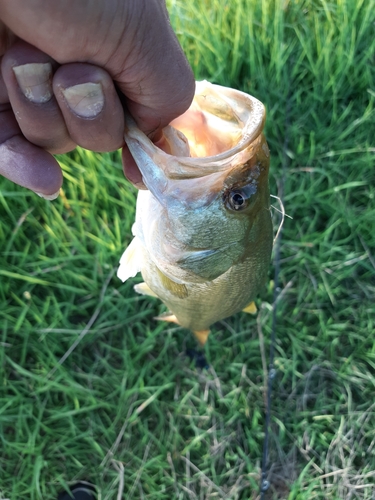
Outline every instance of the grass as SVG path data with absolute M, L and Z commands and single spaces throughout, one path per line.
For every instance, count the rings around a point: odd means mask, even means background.
M 255 318 L 240 314 L 216 325 L 206 349 L 211 369 L 199 371 L 183 352 L 195 343 L 185 330 L 152 321 L 162 307 L 156 299 L 136 296 L 130 283 L 122 284 L 113 274 L 121 254 L 130 239 L 136 194 L 123 177 L 118 153 L 98 155 L 82 150 L 60 158 L 65 177 L 63 194 L 51 204 L 2 179 L 0 183 L 0 440 L 0 499 L 52 499 L 72 482 L 83 480 L 96 484 L 101 499 L 259 499 L 260 466 L 264 434 L 265 384 L 263 349 L 267 354 L 271 331 L 272 281 L 259 300 L 259 315 Z M 372 499 L 375 486 L 375 304 L 375 109 L 375 2 L 371 0 L 302 1 L 208 0 L 168 1 L 171 20 L 198 79 L 204 78 L 252 93 L 267 105 L 266 133 L 272 155 L 270 184 L 273 194 L 282 194 L 288 215 L 282 238 L 277 337 L 269 464 L 271 486 L 266 499 Z

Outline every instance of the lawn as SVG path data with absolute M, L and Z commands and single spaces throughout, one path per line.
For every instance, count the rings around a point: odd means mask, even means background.
M 164 309 L 157 299 L 135 295 L 133 285 L 140 277 L 122 285 L 115 274 L 121 254 L 131 238 L 136 192 L 123 177 L 119 152 L 99 155 L 81 149 L 60 158 L 65 178 L 60 198 L 50 203 L 5 180 L 0 181 L 0 500 L 54 500 L 59 492 L 80 479 L 96 485 L 101 500 L 124 499 L 257 499 L 259 492 L 266 400 L 266 370 L 272 327 L 272 310 L 276 307 L 275 377 L 273 384 L 268 473 L 271 484 L 265 499 L 375 499 L 375 50 L 375 0 L 190 0 L 169 0 L 168 5 L 172 23 L 198 79 L 238 88 L 259 98 L 267 108 L 266 134 L 272 155 L 270 184 L 272 194 L 282 198 L 287 215 L 281 237 L 279 286 L 280 292 L 276 305 L 273 298 L 275 258 L 270 269 L 269 284 L 258 299 L 258 316 L 239 314 L 215 325 L 205 351 L 210 368 L 200 370 L 184 353 L 196 344 L 188 331 L 152 319 Z M 275 230 L 281 215 L 274 209 Z

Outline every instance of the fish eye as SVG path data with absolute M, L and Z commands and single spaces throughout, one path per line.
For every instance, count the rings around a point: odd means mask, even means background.
M 249 185 L 242 187 L 244 188 L 228 190 L 224 195 L 224 201 L 226 206 L 230 209 L 236 211 L 240 211 L 244 209 L 249 205 L 251 197 L 256 193 L 257 189 L 256 184 L 249 184 Z
M 229 205 L 235 210 L 240 210 L 244 205 L 246 201 L 242 193 L 237 191 L 236 191 L 229 193 Z

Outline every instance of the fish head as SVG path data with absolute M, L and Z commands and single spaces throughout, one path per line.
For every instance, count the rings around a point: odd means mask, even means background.
M 168 145 L 165 149 L 173 154 L 167 154 L 129 125 L 126 140 L 142 174 L 152 200 L 147 202 L 143 193 L 138 200 L 137 209 L 139 230 L 150 254 L 158 268 L 176 282 L 202 282 L 212 280 L 224 273 L 234 264 L 247 258 L 261 236 L 263 220 L 269 219 L 269 192 L 268 188 L 269 150 L 262 132 L 265 116 L 264 107 L 259 101 L 241 92 L 212 85 L 205 82 L 199 82 L 195 99 L 191 108 L 166 129 L 164 138 Z

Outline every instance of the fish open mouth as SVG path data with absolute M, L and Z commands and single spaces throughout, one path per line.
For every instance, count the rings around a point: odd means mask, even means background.
M 190 147 L 190 156 L 194 158 L 209 158 L 215 156 L 224 156 L 229 153 L 234 154 L 237 147 L 242 147 L 248 140 L 253 141 L 263 128 L 264 118 L 264 105 L 254 98 L 239 91 L 217 86 L 204 81 L 196 83 L 196 91 L 192 106 L 182 115 L 171 122 L 171 126 L 182 132 L 187 139 Z
M 196 93 L 192 104 L 189 110 L 171 123 L 171 127 L 165 127 L 164 132 L 168 145 L 164 144 L 165 152 L 150 141 L 146 135 L 137 128 L 131 118 L 127 117 L 125 139 L 130 150 L 135 158 L 140 157 L 140 149 L 151 159 L 154 166 L 161 170 L 166 179 L 185 179 L 198 178 L 229 169 L 244 162 L 251 154 L 259 144 L 261 132 L 263 128 L 265 119 L 265 109 L 262 103 L 255 98 L 240 91 L 212 84 L 203 81 L 196 83 Z M 146 186 L 155 183 L 155 172 L 150 172 L 150 162 L 142 162 L 138 166 L 143 176 Z M 171 129 L 179 132 L 176 136 L 168 138 Z

